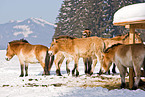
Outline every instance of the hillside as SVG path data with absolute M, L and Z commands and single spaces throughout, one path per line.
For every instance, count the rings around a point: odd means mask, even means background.
M 12 20 L 7 23 L 3 24 L 0 24 L 0 49 L 6 49 L 7 45 L 7 43 L 13 40 L 21 39 L 23 38 L 29 41 L 29 43 L 34 44 L 41 44 L 46 46 L 50 46 L 50 44 L 52 40 L 53 34 L 54 36 L 55 27 L 56 27 L 55 25 L 48 22 L 42 19 L 36 18 L 28 18 L 28 19 L 20 21 L 14 21 Z

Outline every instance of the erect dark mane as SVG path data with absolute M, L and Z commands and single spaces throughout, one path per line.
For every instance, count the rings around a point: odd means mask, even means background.
M 104 52 L 104 53 L 108 53 L 111 48 L 121 45 L 124 45 L 120 43 L 116 44 L 115 44 L 110 47 L 107 48 Z
M 71 39 L 75 39 L 75 37 L 64 35 L 60 35 L 62 36 L 59 36 L 54 39 L 57 39 L 55 40 L 64 38 Z
M 128 32 L 124 39 L 122 40 L 125 40 L 128 36 L 129 38 L 129 32 Z
M 124 40 L 129 37 L 129 32 L 128 32 L 124 39 L 122 40 Z M 134 33 L 138 35 L 138 33 L 136 32 Z M 142 39 L 141 40 L 142 42 Z
M 14 40 L 8 43 L 14 43 L 19 42 L 30 43 L 28 41 L 24 39 L 19 39 L 21 40 Z

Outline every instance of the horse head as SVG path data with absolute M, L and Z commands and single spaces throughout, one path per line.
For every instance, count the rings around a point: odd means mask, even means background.
M 107 53 L 103 53 L 103 67 L 106 73 L 107 72 L 108 72 L 110 67 L 112 63 L 112 62 L 108 54 Z
M 55 38 L 52 42 L 48 52 L 50 55 L 55 55 L 58 51 L 58 44 L 56 39 Z
M 15 55 L 14 51 L 11 47 L 10 43 L 9 42 L 7 47 L 6 54 L 6 58 L 4 58 L 8 61 L 13 58 L 14 54 Z
M 116 47 L 121 46 L 119 45 L 123 45 L 119 43 L 117 44 L 115 44 L 110 47 L 109 47 L 104 51 L 103 56 L 103 67 L 105 70 L 106 73 L 109 69 L 111 65 L 114 60 L 114 54 L 115 56 L 114 51 L 116 51 Z
M 84 29 L 86 30 L 82 33 L 82 38 L 90 37 L 92 32 L 88 29 Z
M 70 48 L 71 45 L 69 44 L 71 44 L 73 39 L 77 39 L 75 37 L 64 35 L 62 35 L 54 39 L 52 43 L 51 44 L 50 48 L 48 52 L 50 55 L 54 55 L 59 51 L 66 50 L 66 48 Z
M 4 58 L 8 61 L 13 58 L 13 56 L 17 53 L 14 51 L 17 47 L 17 45 L 21 44 L 30 43 L 28 41 L 24 39 L 19 39 L 21 40 L 14 40 L 8 43 L 7 48 L 6 52 L 7 50 L 6 54 L 6 58 Z

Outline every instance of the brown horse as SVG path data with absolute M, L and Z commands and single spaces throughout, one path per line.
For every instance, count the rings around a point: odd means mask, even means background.
M 76 68 L 76 76 L 80 75 L 79 74 L 78 69 L 78 61 L 80 57 L 85 58 L 92 57 L 93 62 L 93 66 L 90 72 L 93 73 L 96 63 L 97 58 L 101 64 L 102 64 L 102 56 L 104 45 L 104 43 L 102 39 L 98 37 L 94 37 L 82 38 L 71 38 L 68 36 L 65 38 L 60 38 L 55 40 L 54 38 L 54 40 L 51 44 L 51 46 L 49 52 L 54 55 L 58 52 L 59 52 L 59 51 L 64 53 L 65 54 L 69 54 L 69 56 L 70 56 L 74 59 L 75 63 L 74 69 L 72 70 L 72 74 L 74 74 Z M 102 69 L 102 65 L 100 66 L 100 70 Z
M 66 63 L 66 69 L 68 74 L 70 74 L 70 69 L 68 67 L 69 62 L 73 60 L 73 58 L 71 55 L 70 57 L 67 53 L 59 52 L 58 51 L 57 56 L 54 62 L 55 62 L 56 68 L 56 73 L 57 75 L 61 75 L 60 70 L 61 65 L 65 57 L 69 59 L 67 60 Z M 105 46 L 104 49 L 107 48 L 112 45 L 116 43 L 123 43 L 128 44 L 129 38 L 129 34 L 125 34 L 127 35 L 120 35 L 113 38 L 102 38 L 104 42 Z M 92 73 L 91 68 L 92 60 L 90 56 L 88 60 L 88 58 L 83 58 L 83 60 L 85 64 L 85 73 L 88 74 L 92 74 L 91 71 Z M 135 42 L 138 43 L 142 43 L 142 41 L 138 33 L 135 33 Z M 116 72 L 115 69 L 115 63 L 113 66 L 112 72 L 114 73 Z M 94 69 L 95 67 L 95 63 L 96 65 L 97 61 L 96 59 L 93 64 L 94 64 L 93 67 Z M 90 32 L 88 31 L 90 30 L 86 30 L 82 33 L 85 33 L 87 32 L 92 33 Z M 61 35 L 58 39 L 63 38 L 67 38 L 63 36 L 62 37 Z M 101 70 L 100 68 L 99 74 L 101 74 Z M 71 37 L 72 39 L 74 38 L 72 37 Z M 81 34 L 83 35 L 85 34 Z M 68 37 L 70 36 L 66 36 Z M 55 39 L 57 40 L 57 38 Z M 69 58 L 67 57 L 69 56 Z M 86 38 L 86 35 L 85 36 Z
M 73 57 L 72 57 L 65 53 L 65 54 L 62 52 L 58 52 L 56 57 L 54 61 L 54 62 L 56 66 L 56 74 L 59 76 L 61 76 L 60 69 L 61 66 L 63 61 L 64 61 L 65 58 L 67 58 L 66 63 L 66 69 L 68 76 L 70 74 L 70 70 L 68 66 L 68 65 L 73 59 Z M 85 74 L 89 74 L 91 69 L 92 60 L 90 56 L 89 58 L 83 58 L 83 59 L 85 66 Z M 85 38 L 90 37 L 92 32 L 88 29 L 85 29 L 82 34 L 82 38 Z M 65 38 L 61 36 L 60 38 L 59 36 L 59 40 L 61 38 Z M 74 38 L 73 36 L 72 38 Z M 57 39 L 56 37 L 55 39 Z M 66 39 L 66 36 L 65 37 Z
M 107 48 L 112 46 L 113 45 L 118 43 L 125 44 L 129 44 L 129 33 L 128 33 L 124 35 L 119 35 L 115 37 L 111 38 L 102 38 L 104 41 L 105 45 L 105 49 L 107 49 Z M 135 43 L 143 43 L 143 42 L 140 36 L 140 33 L 135 32 Z M 115 73 L 116 73 L 115 68 L 116 67 L 114 63 L 113 66 L 112 72 Z
M 44 70 L 43 74 L 49 75 L 49 67 L 47 67 L 52 65 L 49 65 L 49 59 L 50 57 L 48 53 L 47 54 L 48 50 L 48 47 L 41 45 L 33 45 L 29 44 L 27 40 L 21 39 L 22 40 L 17 40 L 9 42 L 7 47 L 6 60 L 8 61 L 13 58 L 14 55 L 17 55 L 19 59 L 21 68 L 21 72 L 20 77 L 23 77 L 24 76 L 24 72 L 23 70 L 25 66 L 25 76 L 28 76 L 28 63 L 40 63 L 42 67 Z
M 132 88 L 133 89 L 137 89 L 138 87 L 138 86 L 140 79 L 141 72 L 141 68 L 143 65 L 145 69 L 145 65 L 143 64 L 145 56 L 145 45 L 143 44 L 129 44 L 127 45 L 117 44 L 115 45 L 114 45 L 107 49 L 106 50 L 104 53 L 104 60 L 103 67 L 107 72 L 110 67 L 112 62 L 116 64 L 120 72 L 121 80 L 121 88 L 124 88 L 125 86 L 125 75 L 127 71 L 127 67 L 132 68 L 133 68 L 135 72 L 136 78 L 135 82 Z
M 91 72 L 90 73 L 91 69 L 92 61 L 92 57 L 87 57 L 89 58 L 83 58 L 83 61 L 85 65 L 85 74 L 90 74 Z M 85 29 L 82 34 L 82 38 L 84 38 L 91 37 L 91 33 L 92 33 L 89 29 Z

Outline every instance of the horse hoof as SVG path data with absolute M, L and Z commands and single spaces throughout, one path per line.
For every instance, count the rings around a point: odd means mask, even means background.
M 90 75 L 87 73 L 85 73 L 85 75 Z
M 25 77 L 29 75 L 27 74 L 25 74 Z
M 70 70 L 67 70 L 67 74 L 70 75 Z
M 94 72 L 90 72 L 89 76 L 90 74 L 90 77 L 93 73 Z
M 113 69 L 112 68 L 112 73 L 116 73 L 117 72 Z
M 110 72 L 109 71 L 102 74 L 110 75 Z
M 56 75 L 58 76 L 62 76 L 60 72 L 60 70 L 56 70 Z
M 121 89 L 124 88 L 125 88 L 125 83 L 122 83 L 120 87 Z
M 138 87 L 134 86 L 133 85 L 132 90 L 136 90 L 137 88 Z
M 60 74 L 56 75 L 59 76 L 63 76 Z
M 25 75 L 21 75 L 18 77 L 23 77 Z
M 76 77 L 79 77 L 79 74 L 76 74 Z
M 79 72 L 77 72 L 76 75 L 77 78 L 79 76 Z
M 51 74 L 44 74 L 48 76 Z

